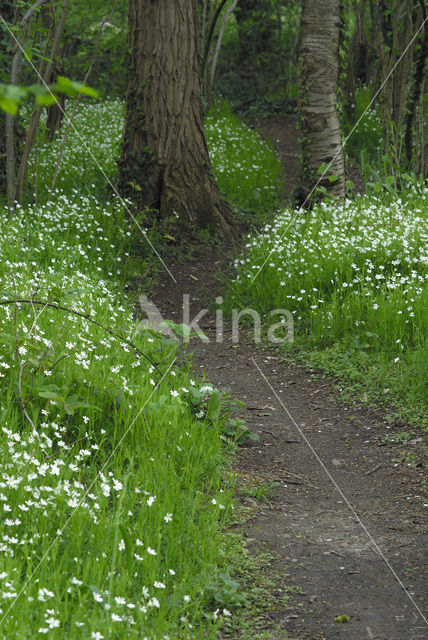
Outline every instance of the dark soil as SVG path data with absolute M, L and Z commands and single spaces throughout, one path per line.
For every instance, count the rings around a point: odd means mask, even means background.
M 428 624 L 422 615 L 428 603 L 426 588 L 426 526 L 428 509 L 421 490 L 421 470 L 392 462 L 394 450 L 380 441 L 387 431 L 383 411 L 338 404 L 328 382 L 320 379 L 304 367 L 285 362 L 276 351 L 241 338 L 238 344 L 232 344 L 230 326 L 226 321 L 221 344 L 216 339 L 215 314 L 211 311 L 198 323 L 210 339 L 209 344 L 196 339 L 191 342 L 194 369 L 221 389 L 229 389 L 246 404 L 241 413 L 250 429 L 260 435 L 260 441 L 243 446 L 235 463 L 242 488 L 260 484 L 277 483 L 268 504 L 248 496 L 238 498 L 241 505 L 242 529 L 254 554 L 269 553 L 273 556 L 273 569 L 283 578 L 283 587 L 298 586 L 302 591 L 287 605 L 282 602 L 265 616 L 266 639 L 277 640 L 288 638 L 303 640 L 428 640 Z M 173 283 L 167 274 L 160 279 L 153 298 L 165 318 L 182 322 L 183 294 L 190 294 L 192 319 L 201 309 L 208 307 L 225 289 L 217 276 L 225 277 L 233 250 L 203 247 L 195 251 L 192 260 L 169 267 L 178 283 Z M 295 142 L 287 144 L 296 128 L 291 124 L 280 141 L 289 166 L 288 189 L 295 178 Z M 278 142 L 277 125 L 272 118 L 267 129 Z M 350 617 L 347 623 L 334 622 L 342 614 Z
M 296 118 L 277 116 L 254 121 L 253 126 L 259 130 L 263 137 L 270 142 L 275 150 L 281 158 L 283 162 L 285 174 L 284 183 L 284 194 L 285 198 L 290 197 L 297 181 L 299 167 L 298 160 L 298 143 L 299 133 L 297 129 L 297 122 Z

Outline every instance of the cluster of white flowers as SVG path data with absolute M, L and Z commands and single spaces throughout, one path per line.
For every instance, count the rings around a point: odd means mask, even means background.
M 162 337 L 138 332 L 132 304 L 121 287 L 131 233 L 125 204 L 116 198 L 101 203 L 96 194 L 106 181 L 77 134 L 71 133 L 55 193 L 47 196 L 60 144 L 60 136 L 51 144 L 39 144 L 38 157 L 30 159 L 40 201 L 12 211 L 0 209 L 0 460 L 0 546 L 3 562 L 0 572 L 0 622 L 4 638 L 39 636 L 101 639 L 114 633 L 127 638 L 167 639 L 164 629 L 179 629 L 183 638 L 192 627 L 189 604 L 200 591 L 197 553 L 203 554 L 210 525 L 215 536 L 227 504 L 224 494 L 210 506 L 221 479 L 213 462 L 222 449 L 220 437 L 194 417 L 188 402 L 195 383 L 186 371 L 174 370 L 163 380 L 158 368 L 145 360 L 140 352 L 157 361 Z M 121 102 L 83 104 L 74 124 L 108 175 L 114 171 L 123 118 Z M 195 512 L 202 488 L 210 474 L 214 475 L 202 524 Z M 174 360 L 174 347 L 162 347 L 162 371 Z M 138 344 L 139 351 L 91 320 Z M 59 309 L 36 303 L 48 302 Z
M 276 195 L 278 191 L 278 179 L 282 171 L 281 162 L 272 149 L 262 138 L 260 134 L 241 122 L 234 115 L 219 113 L 206 118 L 205 129 L 211 160 L 219 187 L 223 191 L 228 194 L 228 198 L 237 205 L 248 209 L 259 208 L 262 204 L 266 208 L 276 205 Z
M 69 193 L 75 187 L 82 185 L 82 169 L 84 166 L 84 185 L 85 191 L 105 188 L 106 176 L 110 179 L 114 177 L 116 170 L 116 160 L 119 154 L 123 130 L 124 102 L 118 99 L 82 102 L 74 118 L 73 123 L 64 152 L 56 186 L 61 189 L 65 189 Z M 31 156 L 30 161 L 30 168 L 38 192 L 49 190 L 62 144 L 63 129 L 57 134 L 52 142 L 39 141 L 38 146 L 38 153 Z
M 288 308 L 298 321 L 306 322 L 320 337 L 342 336 L 357 326 L 376 331 L 389 344 L 401 349 L 404 341 L 412 340 L 426 317 L 423 308 L 426 300 L 428 275 L 428 190 L 415 187 L 405 202 L 402 198 L 392 199 L 388 204 L 374 197 L 345 202 L 338 207 L 321 203 L 311 212 L 286 210 L 277 216 L 273 224 L 268 224 L 261 235 L 248 240 L 244 253 L 235 263 L 238 273 L 236 284 L 244 296 L 252 296 L 264 313 L 273 308 Z M 254 286 L 248 286 L 255 276 Z

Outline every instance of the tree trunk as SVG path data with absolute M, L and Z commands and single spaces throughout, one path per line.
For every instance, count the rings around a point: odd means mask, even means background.
M 2 63 L 0 66 L 0 83 L 8 84 L 10 79 L 10 68 L 12 64 L 13 54 L 13 45 L 9 33 L 2 23 L 0 33 L 0 59 Z M 6 114 L 0 109 L 0 194 L 7 193 L 7 162 L 6 139 L 6 122 L 7 118 Z M 15 6 L 8 0 L 0 0 L 0 14 L 10 28 L 13 28 L 15 20 Z
M 119 170 L 120 191 L 142 205 L 158 210 L 164 220 L 177 218 L 198 228 L 209 228 L 230 236 L 234 223 L 232 213 L 221 197 L 212 179 L 207 145 L 204 132 L 200 96 L 198 44 L 199 35 L 195 0 L 129 0 L 129 20 L 125 128 Z
M 305 199 L 311 194 L 319 177 L 320 166 L 330 165 L 319 184 L 325 188 L 329 194 L 343 198 L 345 194 L 345 182 L 344 159 L 340 127 L 337 110 L 338 58 L 340 23 L 340 0 L 326 0 L 321 3 L 317 0 L 305 0 L 304 10 L 302 18 L 302 39 L 298 63 L 299 87 L 299 106 L 302 135 L 301 142 L 303 163 L 301 175 L 299 196 Z
M 426 22 L 428 17 L 428 11 L 424 0 L 420 0 L 421 13 L 424 24 L 420 46 L 416 54 L 413 73 L 413 84 L 411 88 L 408 102 L 408 106 L 405 123 L 405 152 L 408 169 L 412 166 L 413 143 L 413 130 L 418 102 L 423 94 L 423 89 L 425 78 L 425 70 L 428 57 L 428 22 Z M 421 158 L 424 158 L 423 147 L 422 149 Z M 423 172 L 425 174 L 425 168 L 422 162 Z

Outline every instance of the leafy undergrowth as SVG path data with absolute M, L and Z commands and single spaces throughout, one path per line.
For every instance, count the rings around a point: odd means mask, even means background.
M 294 321 L 295 347 L 313 364 L 351 383 L 355 401 L 387 403 L 408 420 L 423 425 L 427 402 L 428 338 L 428 252 L 428 189 L 413 184 L 402 196 L 367 197 L 345 202 L 342 206 L 320 204 L 310 212 L 285 210 L 257 236 L 250 237 L 240 258 L 236 262 L 237 275 L 229 294 L 229 306 L 250 307 L 268 316 L 274 309 L 289 309 Z
M 250 223 L 257 224 L 260 217 L 279 207 L 280 201 L 281 178 L 283 174 L 282 163 L 272 148 L 262 137 L 233 114 L 227 102 L 220 102 L 211 109 L 205 123 L 205 131 L 212 165 L 218 186 L 230 203 L 234 206 L 239 217 L 246 217 Z M 119 99 L 102 102 L 86 102 L 81 104 L 75 116 L 58 174 L 56 186 L 68 194 L 75 188 L 81 193 L 104 195 L 112 189 L 107 184 L 107 179 L 114 183 L 116 164 L 120 151 L 120 146 L 123 129 L 124 105 Z M 30 163 L 33 176 L 33 187 L 39 201 L 44 201 L 48 196 L 61 146 L 63 130 L 55 136 L 52 142 L 47 141 L 43 132 L 40 136 L 37 151 L 32 157 Z M 82 167 L 86 168 L 82 181 Z
M 215 637 L 216 619 L 208 586 L 222 561 L 219 552 L 225 544 L 221 529 L 231 505 L 230 494 L 222 489 L 223 427 L 227 427 L 219 399 L 211 387 L 194 381 L 174 364 L 177 346 L 139 326 L 117 284 L 123 252 L 120 237 L 127 237 L 118 202 L 102 207 L 92 198 L 75 195 L 38 208 L 18 210 L 14 216 L 1 212 L 0 323 L 0 414 L 1 418 L 0 495 L 2 506 L 1 628 L 6 638 L 31 637 L 44 633 L 53 638 L 126 637 L 199 637 L 201 626 L 208 637 Z M 115 247 L 111 235 L 118 237 Z
M 288 637 L 283 623 L 290 608 L 290 603 L 293 599 L 294 594 L 301 592 L 300 588 L 287 584 L 289 576 L 284 571 L 283 562 L 277 563 L 275 556 L 267 552 L 260 552 L 259 547 L 256 554 L 252 548 L 241 542 L 240 536 L 236 536 L 231 546 L 228 559 L 231 570 L 232 578 L 228 578 L 222 588 L 215 591 L 213 595 L 219 606 L 219 612 L 223 610 L 224 605 L 234 609 L 235 615 L 224 617 L 222 632 L 220 636 L 221 640 L 231 639 L 252 640 L 267 640 L 273 637 L 284 638 Z
M 245 425 L 233 417 L 220 394 L 202 381 L 192 380 L 188 370 L 176 367 L 177 345 L 139 325 L 125 287 L 130 268 L 134 229 L 127 215 L 125 203 L 107 195 L 97 161 L 109 177 L 113 177 L 121 130 L 122 104 L 117 102 L 82 106 L 75 124 L 79 135 L 72 131 L 59 175 L 57 190 L 49 197 L 49 188 L 60 146 L 58 137 L 51 144 L 41 139 L 31 161 L 37 195 L 36 204 L 11 211 L 0 209 L 0 428 L 0 497 L 2 504 L 0 623 L 4 637 L 95 638 L 214 638 L 230 612 L 219 606 L 215 595 L 227 580 L 228 539 L 223 528 L 232 508 L 231 492 L 224 484 L 225 435 L 236 442 L 247 436 Z M 152 259 L 148 249 L 140 261 L 142 270 Z M 247 130 L 241 129 L 236 145 L 247 136 Z M 96 163 L 86 149 L 81 138 L 96 157 Z
M 219 103 L 217 108 L 213 107 L 205 124 L 205 129 L 212 163 L 217 183 L 227 198 L 237 209 L 238 214 L 243 215 L 253 224 L 258 224 L 262 216 L 279 207 L 280 203 L 280 183 L 283 172 L 282 163 L 270 145 L 261 138 L 260 134 L 252 129 L 233 114 L 228 103 Z

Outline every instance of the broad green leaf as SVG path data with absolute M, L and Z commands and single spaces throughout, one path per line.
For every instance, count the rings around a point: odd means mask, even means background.
M 42 95 L 42 96 L 46 95 L 47 91 L 47 89 L 46 88 L 42 86 L 37 84 L 34 84 L 27 87 L 28 92 L 36 96 L 38 95 Z
M 38 396 L 44 398 L 51 400 L 59 401 L 62 402 L 62 400 L 61 396 L 57 393 L 56 392 L 47 390 L 48 391 L 42 391 L 38 393 Z
M 72 85 L 75 90 L 80 93 L 84 95 L 86 95 L 90 97 L 97 98 L 99 97 L 99 92 L 95 89 L 91 87 L 80 82 L 72 81 Z
M 44 95 L 36 95 L 36 101 L 39 105 L 44 106 L 50 106 L 58 102 L 58 98 L 53 94 L 51 93 L 47 93 Z
M 0 108 L 5 112 L 14 116 L 16 115 L 18 110 L 18 103 L 10 99 L 2 97 L 0 97 Z

